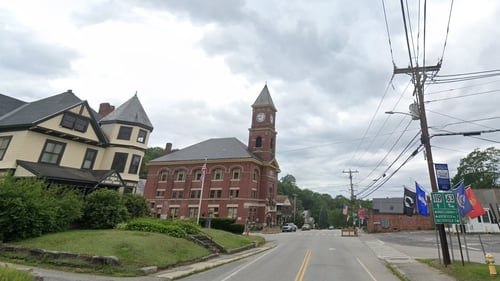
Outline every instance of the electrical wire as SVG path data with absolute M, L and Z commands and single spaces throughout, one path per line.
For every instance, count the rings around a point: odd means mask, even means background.
M 386 27 L 387 37 L 388 35 L 388 40 L 390 51 L 392 61 L 394 68 L 396 64 L 395 63 L 393 51 L 391 39 L 388 22 L 387 17 L 385 4 L 384 0 L 381 0 L 383 9 L 384 17 Z
M 492 90 L 481 92 L 475 93 L 462 95 L 458 96 L 449 97 L 438 99 L 430 100 L 428 100 L 424 103 L 430 103 L 435 102 L 448 100 L 455 99 L 463 98 L 480 95 L 489 94 L 500 92 L 500 89 L 494 89 L 496 90 Z
M 446 33 L 445 39 L 444 43 L 441 57 L 440 62 L 442 62 L 443 61 L 448 39 L 450 26 L 452 13 L 453 8 L 454 0 L 451 0 L 450 10 L 449 12 L 447 28 Z

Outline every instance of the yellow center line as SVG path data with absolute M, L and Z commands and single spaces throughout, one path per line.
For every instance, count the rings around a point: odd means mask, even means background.
M 294 280 L 295 281 L 302 281 L 306 270 L 310 259 L 311 254 L 311 250 L 309 248 L 306 252 L 304 259 Z

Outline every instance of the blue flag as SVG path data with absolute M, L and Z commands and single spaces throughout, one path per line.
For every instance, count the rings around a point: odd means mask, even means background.
M 453 189 L 453 193 L 454 192 L 456 196 L 458 209 L 461 216 L 461 217 L 465 217 L 469 212 L 473 210 L 472 206 L 470 202 L 465 193 L 465 187 L 463 183 L 463 181 L 457 188 Z
M 416 197 L 418 213 L 424 216 L 428 216 L 429 215 L 427 201 L 427 197 L 425 192 L 417 182 L 415 182 L 416 188 Z

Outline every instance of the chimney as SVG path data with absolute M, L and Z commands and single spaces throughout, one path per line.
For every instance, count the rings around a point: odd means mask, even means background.
M 102 119 L 102 117 L 104 117 L 113 111 L 114 111 L 115 107 L 116 106 L 113 106 L 108 103 L 101 103 L 99 107 L 99 112 L 98 112 Z
M 165 155 L 166 155 L 172 152 L 172 143 L 166 143 L 164 154 Z

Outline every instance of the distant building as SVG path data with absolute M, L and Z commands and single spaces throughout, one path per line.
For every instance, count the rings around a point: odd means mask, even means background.
M 415 214 L 412 216 L 403 215 L 403 197 L 399 198 L 375 198 L 372 200 L 373 208 L 368 210 L 366 220 L 367 232 L 386 232 L 412 230 L 427 230 L 434 229 L 434 224 L 432 215 L 426 216 Z
M 286 222 L 289 222 L 293 221 L 293 209 L 292 204 L 289 197 L 286 195 L 277 195 L 277 201 L 276 208 L 277 206 L 276 217 L 276 224 L 281 225 Z
M 149 200 L 154 215 L 161 218 L 180 219 L 197 218 L 199 213 L 201 217 L 224 217 L 235 218 L 238 223 L 243 224 L 247 223 L 251 224 L 272 225 L 278 223 L 277 206 L 277 197 L 279 165 L 275 158 L 277 133 L 275 129 L 276 109 L 266 84 L 252 106 L 252 116 L 247 145 L 234 137 L 224 138 L 212 138 L 179 150 L 172 151 L 172 143 L 167 143 L 164 156 L 151 160 L 148 164 L 148 175 L 143 195 Z M 206 164 L 206 174 L 203 182 L 202 177 L 204 164 Z M 198 209 L 201 195 L 201 209 Z
M 50 184 L 59 184 L 81 188 L 85 193 L 101 187 L 111 188 L 125 192 L 133 192 L 139 180 L 139 170 L 153 127 L 136 94 L 117 108 L 107 103 L 102 103 L 98 112 L 94 111 L 85 100 L 80 99 L 69 89 L 66 92 L 32 102 L 26 102 L 0 94 L 0 173 L 12 172 L 15 177 L 34 177 L 46 179 Z

